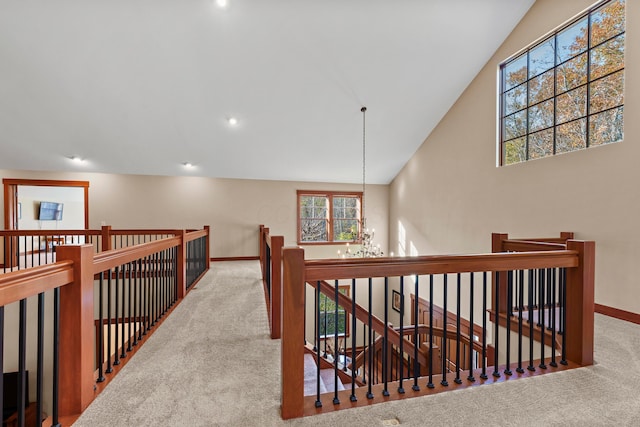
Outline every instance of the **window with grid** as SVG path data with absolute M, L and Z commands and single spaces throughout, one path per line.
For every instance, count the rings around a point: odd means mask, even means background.
M 507 165 L 620 141 L 623 140 L 625 16 L 625 0 L 610 0 L 599 2 L 586 12 L 535 44 L 500 65 L 500 165 Z
M 362 194 L 358 192 L 352 193 L 305 191 L 298 191 L 298 244 L 319 243 L 351 242 L 356 240 L 359 234 L 361 219 L 361 202 Z

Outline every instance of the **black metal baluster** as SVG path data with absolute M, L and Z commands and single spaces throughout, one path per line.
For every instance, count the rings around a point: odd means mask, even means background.
M 323 346 L 323 352 L 322 357 L 326 359 L 328 357 L 327 348 L 327 342 L 326 337 L 327 333 L 328 323 L 326 307 L 326 296 L 323 294 L 319 294 L 320 308 L 321 306 L 323 316 L 322 317 L 323 335 L 321 336 L 325 337 L 321 345 Z
M 511 324 L 512 318 L 513 296 L 513 271 L 509 270 L 507 273 L 507 310 L 506 317 L 507 315 L 506 342 L 506 367 L 504 371 L 505 375 L 512 375 L 511 366 Z M 495 317 L 498 319 L 498 316 Z
M 473 375 L 474 363 L 473 365 L 474 343 L 475 342 L 474 335 L 474 290 L 474 273 L 470 271 L 470 282 L 469 311 L 470 315 L 469 324 L 469 336 L 470 340 L 469 351 L 469 371 L 467 379 L 468 381 L 473 382 L 475 381 L 475 377 Z
M 417 391 L 421 390 L 418 384 L 418 379 L 420 375 L 420 367 L 418 358 L 419 340 L 418 328 L 419 300 L 418 296 L 419 294 L 419 276 L 417 275 L 415 276 L 414 289 L 415 296 L 414 299 L 414 316 L 413 320 L 414 326 L 414 363 L 413 365 L 414 383 L 411 390 Z
M 60 427 L 59 418 L 59 356 L 60 318 L 60 288 L 54 288 L 53 329 L 53 345 L 52 388 L 52 427 Z
M 357 402 L 357 398 L 355 395 L 356 364 L 356 321 L 357 321 L 355 313 L 356 313 L 356 279 L 353 277 L 351 286 L 352 308 L 351 306 L 352 312 L 351 318 L 352 324 L 352 339 L 351 348 L 352 352 L 351 363 L 351 389 L 350 402 Z
M 322 407 L 322 403 L 320 399 L 320 369 L 321 359 L 319 351 L 316 355 L 316 396 L 315 407 L 317 408 Z M 318 304 L 315 308 L 314 312 L 315 311 L 317 319 L 317 328 L 316 335 L 318 342 L 320 339 L 320 316 L 321 302 L 320 281 L 316 281 L 316 293 Z M 325 358 L 326 356 L 326 346 L 325 348 Z M 325 336 L 326 334 L 326 325 L 325 327 Z
M 338 329 L 339 321 L 339 305 L 338 301 L 339 295 L 339 285 L 338 280 L 335 280 L 334 285 L 334 302 L 335 306 L 334 311 L 334 346 L 333 350 L 334 364 L 334 392 L 333 405 L 341 403 L 338 397 L 338 372 L 339 352 L 338 339 L 339 333 Z
M 128 288 L 128 318 L 127 339 L 128 343 L 127 350 L 128 352 L 132 351 L 132 344 L 133 346 L 132 337 L 132 329 L 133 325 L 132 322 L 133 318 L 132 313 L 133 295 L 132 282 L 134 279 L 132 264 L 128 263 L 127 265 L 128 273 L 127 290 Z
M 36 390 L 36 420 L 42 420 L 43 408 L 43 391 L 44 357 L 44 321 L 45 309 L 44 305 L 45 301 L 45 297 L 44 293 L 39 293 L 38 295 L 37 336 L 37 367 Z M 29 400 L 28 394 L 25 399 Z
M 449 385 L 447 378 L 447 372 L 448 370 L 447 361 L 450 356 L 447 352 L 448 343 L 447 334 L 447 315 L 448 311 L 447 308 L 448 286 L 448 275 L 443 273 L 443 337 L 441 342 L 442 346 L 442 376 L 441 385 L 445 386 Z
M 461 384 L 462 382 L 460 375 L 461 370 L 460 367 L 460 347 L 461 337 L 460 333 L 461 325 L 461 273 L 457 273 L 456 303 L 456 376 L 454 380 L 455 384 Z M 445 314 L 446 317 L 446 311 Z
M 140 317 L 139 304 L 139 278 L 140 280 L 139 271 L 139 259 L 133 262 L 134 278 L 132 285 L 133 285 L 133 346 L 137 346 L 138 342 L 138 336 L 140 327 L 139 322 Z
M 27 323 L 27 299 L 22 299 L 19 303 L 19 332 L 18 357 L 19 373 L 18 396 L 18 418 L 17 416 L 18 426 L 25 426 L 25 410 L 28 400 L 26 393 L 26 345 Z
M 125 299 L 126 295 L 126 285 L 127 269 L 126 264 L 123 264 L 121 273 L 122 275 L 122 292 L 121 296 L 122 300 L 121 316 L 121 320 L 120 324 L 121 328 L 121 353 L 120 357 L 125 359 L 126 355 L 125 338 L 126 315 L 125 317 L 126 301 Z
M 534 312 L 534 299 L 535 275 L 533 270 L 529 270 L 528 297 L 528 306 L 529 338 L 529 364 L 527 368 L 530 371 L 535 371 L 535 367 L 533 365 L 534 333 L 534 324 L 535 322 L 533 314 Z
M 400 327 L 399 335 L 400 337 L 398 361 L 398 367 L 397 372 L 399 375 L 399 382 L 398 393 L 402 394 L 406 393 L 403 387 L 404 367 L 403 365 L 404 355 L 403 345 L 404 343 L 404 276 L 400 276 L 400 322 L 399 329 Z
M 388 349 L 388 331 L 389 327 L 388 312 L 388 301 L 389 303 L 388 294 L 388 277 L 384 277 L 384 325 L 385 325 L 383 342 L 382 349 L 382 361 L 383 365 L 382 370 L 383 384 L 383 391 L 382 393 L 385 397 L 390 395 L 388 388 L 389 374 L 388 369 L 389 371 Z
M 366 396 L 368 399 L 372 399 L 374 396 L 372 392 L 373 374 L 373 354 L 375 351 L 372 339 L 372 280 L 371 276 L 368 280 L 368 333 L 369 353 L 368 351 L 369 359 L 369 377 L 368 390 Z
M 434 388 L 435 386 L 433 382 L 433 345 L 434 341 L 433 328 L 433 309 L 434 287 L 434 278 L 431 273 L 429 283 L 429 366 L 428 371 L 429 369 L 427 388 Z
M 99 284 L 98 309 L 99 307 L 98 332 L 98 374 L 97 383 L 105 381 L 104 372 L 104 324 L 103 320 L 104 316 L 103 311 L 103 305 L 104 279 L 104 272 L 100 272 Z
M 152 304 L 152 310 L 151 314 L 152 318 L 151 326 L 154 327 L 158 319 L 158 306 L 159 308 L 158 300 L 159 296 L 158 287 L 159 276 L 158 259 L 158 255 L 156 252 L 153 256 L 152 276 L 151 280 Z
M 2 413 L 4 414 L 4 366 L 4 306 L 0 304 L 0 408 Z M 5 261 L 6 259 L 6 251 L 5 253 Z
M 557 269 L 553 269 L 552 277 L 550 297 L 550 307 L 549 305 L 551 320 L 551 329 L 552 333 L 551 342 L 551 346 L 552 356 L 550 364 L 553 367 L 557 367 L 556 356 L 556 330 L 557 326 L 556 321 L 556 309 L 557 305 L 556 300 L 556 292 Z
M 560 287 L 561 303 L 560 307 L 561 323 L 562 342 L 561 353 L 561 358 L 560 363 L 563 365 L 568 365 L 566 358 L 566 300 L 567 296 L 566 283 L 566 269 L 561 267 L 560 274 Z
M 107 270 L 108 277 L 107 284 L 107 366 L 106 373 L 111 373 L 113 370 L 111 363 L 111 347 L 112 339 L 111 341 L 112 332 L 111 328 L 112 308 L 112 296 L 111 292 L 112 284 L 112 270 Z
M 518 276 L 519 282 L 517 286 L 519 290 L 518 311 L 518 366 L 515 371 L 519 373 L 524 373 L 524 370 L 522 366 L 523 356 L 523 319 L 524 297 L 524 270 L 518 270 Z
M 482 303 L 483 307 L 482 311 L 483 315 L 482 320 L 482 370 L 480 378 L 484 380 L 489 379 L 486 372 L 487 362 L 487 344 L 486 340 L 487 330 L 487 273 L 485 270 L 483 273 L 483 280 Z
M 115 270 L 115 299 L 114 297 L 115 305 L 115 317 L 114 321 L 115 343 L 115 353 L 113 365 L 115 366 L 120 364 L 119 355 L 119 350 L 118 346 L 119 342 L 119 327 L 118 329 L 119 321 L 118 315 L 119 313 L 119 294 L 120 272 L 120 267 L 116 265 Z
M 545 324 L 545 289 L 547 285 L 546 279 L 547 273 L 547 269 L 540 269 L 540 284 L 539 288 L 540 296 L 540 309 L 539 313 L 540 319 L 540 337 L 541 335 L 540 344 L 541 352 L 539 368 L 546 369 L 547 367 L 545 363 L 545 333 L 546 329 Z
M 501 376 L 501 375 L 498 369 L 499 340 L 499 323 L 500 301 L 499 297 L 500 279 L 500 274 L 497 270 L 495 273 L 495 284 L 494 288 L 495 294 L 494 298 L 495 310 L 494 333 L 494 370 L 492 375 L 497 378 Z

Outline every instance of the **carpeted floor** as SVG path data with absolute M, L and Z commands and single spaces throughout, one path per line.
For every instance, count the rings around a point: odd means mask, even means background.
M 640 326 L 596 314 L 595 365 L 555 374 L 393 402 L 282 422 L 279 413 L 280 385 L 280 341 L 270 339 L 258 261 L 214 263 L 208 273 L 75 423 L 76 427 L 123 426 L 379 426 L 387 425 L 435 426 L 640 426 Z

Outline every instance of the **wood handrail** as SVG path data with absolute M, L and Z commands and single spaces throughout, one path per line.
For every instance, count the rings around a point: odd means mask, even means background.
M 110 232 L 113 235 L 142 235 L 165 234 L 172 234 L 174 235 L 183 230 L 171 229 L 111 229 Z
M 55 263 L 29 268 L 27 269 L 0 274 L 0 306 L 5 306 L 9 304 L 56 288 L 70 283 L 74 281 L 73 270 L 73 261 L 60 261 Z
M 497 253 L 470 255 L 439 255 L 412 257 L 394 257 L 318 260 L 305 260 L 305 279 L 309 281 L 377 277 L 455 273 L 486 271 L 505 271 L 523 269 L 578 267 L 578 252 L 570 250 L 558 250 L 556 251 L 542 251 L 519 253 Z
M 208 230 L 204 229 L 203 230 L 191 231 L 186 233 L 185 236 L 185 241 L 187 242 L 199 239 L 199 238 L 206 237 L 208 234 Z
M 94 259 L 93 266 L 95 274 L 108 270 L 115 267 L 173 247 L 179 246 L 181 242 L 181 237 L 170 237 L 129 247 L 121 248 L 120 249 L 107 251 L 94 255 Z
M 566 249 L 566 243 L 558 243 L 542 241 L 524 240 L 510 240 L 512 239 L 503 241 L 503 251 L 525 252 L 526 251 L 553 251 L 562 250 Z
M 100 230 L 72 229 L 67 230 L 0 230 L 0 237 L 10 237 L 33 236 L 51 236 L 74 235 L 72 236 L 82 235 L 87 236 L 85 235 L 98 236 L 102 234 Z

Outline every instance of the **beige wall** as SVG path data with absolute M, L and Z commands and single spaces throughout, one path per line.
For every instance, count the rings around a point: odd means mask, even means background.
M 640 292 L 635 267 L 638 262 L 638 251 L 633 242 L 640 239 L 640 199 L 638 187 L 640 180 L 640 123 L 637 119 L 640 114 L 640 1 L 627 1 L 627 22 L 625 96 L 625 137 L 623 142 L 501 168 L 496 167 L 496 109 L 497 69 L 500 62 L 592 4 L 592 0 L 574 0 L 568 1 L 538 0 L 527 14 L 391 184 L 390 201 L 390 250 L 414 246 L 420 254 L 490 252 L 490 232 L 506 232 L 515 237 L 557 236 L 560 231 L 575 231 L 577 238 L 596 241 L 596 302 L 640 314 Z
M 0 178 L 75 180 L 89 181 L 89 225 L 91 229 L 99 228 L 103 222 L 116 228 L 199 228 L 205 225 L 211 225 L 213 233 L 211 257 L 241 257 L 258 255 L 258 225 L 263 224 L 270 227 L 272 234 L 285 236 L 285 245 L 296 245 L 296 190 L 361 190 L 361 185 L 226 179 L 191 177 L 173 177 L 84 173 L 34 172 L 30 171 L 0 170 Z M 388 185 L 366 185 L 368 226 L 376 228 L 376 242 L 382 244 L 383 250 L 387 250 L 388 198 Z M 340 246 L 315 246 L 306 248 L 307 257 L 335 257 Z

